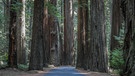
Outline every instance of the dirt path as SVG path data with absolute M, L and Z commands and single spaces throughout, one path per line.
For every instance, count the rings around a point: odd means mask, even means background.
M 84 76 L 86 75 L 82 74 L 75 69 L 74 67 L 68 67 L 70 66 L 66 67 L 59 67 L 55 69 L 52 70 L 43 76 Z
M 77 70 L 73 67 L 59 67 L 57 68 L 45 68 L 44 71 L 35 71 L 37 70 L 33 71 L 23 71 L 15 69 L 11 69 L 11 68 L 0 70 L 0 76 L 56 76 L 57 73 L 57 76 L 116 76 L 118 75 L 113 75 L 105 73 L 93 72 L 89 72 L 84 70 L 78 69 L 80 70 Z

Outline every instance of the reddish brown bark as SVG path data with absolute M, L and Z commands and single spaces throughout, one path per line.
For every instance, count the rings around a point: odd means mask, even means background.
M 72 4 L 72 0 L 64 0 L 64 52 L 63 56 L 64 54 L 63 62 L 64 60 L 63 64 L 65 65 L 69 65 L 73 64 L 73 13 Z
M 92 71 L 107 72 L 108 72 L 108 62 L 107 55 L 106 40 L 105 25 L 105 20 L 104 5 L 104 0 L 91 0 L 90 3 L 91 1 L 90 6 L 90 42 L 89 57 L 89 69 Z
M 78 45 L 77 49 L 78 47 L 77 52 L 77 62 L 76 66 L 77 68 L 81 68 L 88 69 L 88 59 L 87 61 L 88 57 L 88 47 L 87 49 L 88 43 L 88 35 L 87 37 L 88 31 L 88 0 L 85 0 L 81 1 L 83 0 L 78 0 L 79 5 L 78 10 Z

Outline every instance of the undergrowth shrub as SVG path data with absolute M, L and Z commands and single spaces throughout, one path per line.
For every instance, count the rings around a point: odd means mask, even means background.
M 111 57 L 110 64 L 111 68 L 117 70 L 121 70 L 123 66 L 124 62 L 123 55 L 123 51 L 120 49 L 116 49 L 112 51 L 112 56 Z

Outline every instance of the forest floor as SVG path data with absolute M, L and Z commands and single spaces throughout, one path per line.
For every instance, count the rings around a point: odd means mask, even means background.
M 44 71 L 36 71 L 38 70 L 30 71 L 23 71 L 21 70 L 8 68 L 0 70 L 0 76 L 54 76 L 52 75 L 47 75 L 49 71 L 50 74 L 50 70 L 55 69 L 55 67 L 50 67 L 52 68 L 45 68 Z M 119 75 L 115 75 L 104 73 L 94 72 L 90 72 L 83 70 L 80 69 L 76 71 L 80 72 L 80 74 L 83 74 L 85 76 L 117 76 Z M 79 76 L 81 75 L 77 75 L 75 76 Z M 61 74 L 61 76 L 62 76 L 62 75 Z

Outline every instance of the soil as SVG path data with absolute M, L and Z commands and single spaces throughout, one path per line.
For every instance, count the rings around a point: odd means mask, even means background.
M 0 70 L 0 76 L 42 76 L 50 70 L 53 68 L 47 68 L 43 71 L 39 71 L 35 70 L 31 71 L 24 71 L 13 68 L 8 68 Z
M 87 71 L 82 69 L 78 69 L 79 72 L 87 76 L 120 76 L 116 74 L 107 73 L 103 73 L 97 72 Z

